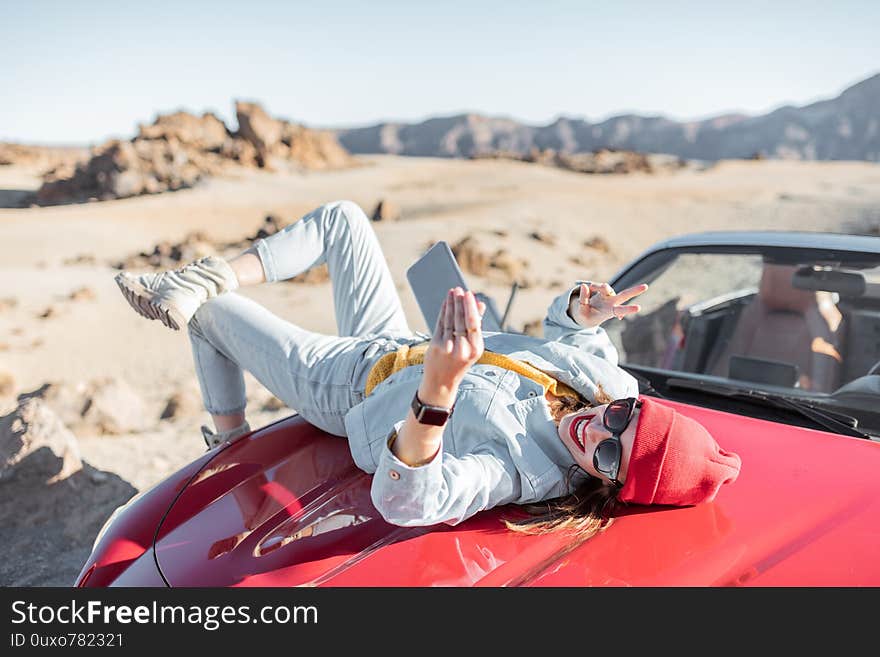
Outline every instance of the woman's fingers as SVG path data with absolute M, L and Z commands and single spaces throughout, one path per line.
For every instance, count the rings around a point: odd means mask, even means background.
M 443 324 L 443 338 L 447 341 L 453 341 L 454 337 L 453 333 L 454 329 L 454 289 L 451 289 L 447 294 Z
M 618 319 L 622 319 L 627 316 L 639 312 L 641 308 L 638 304 L 631 305 L 619 305 L 614 308 L 614 314 Z
M 579 287 L 579 300 L 580 304 L 584 305 L 588 305 L 589 299 L 591 295 L 592 287 L 592 282 L 589 286 L 585 283 L 581 283 Z
M 438 337 L 439 340 L 442 336 L 446 309 L 449 295 L 447 293 L 447 297 L 443 300 L 437 319 L 435 323 L 434 331 L 433 335 Z
M 449 291 L 442 305 L 435 332 L 438 336 L 438 342 L 443 343 L 445 354 L 455 354 L 456 358 L 470 361 L 478 358 L 482 350 L 481 318 L 486 309 L 486 304 L 478 301 L 473 293 L 457 287 Z
M 645 292 L 648 288 L 648 284 L 640 284 L 629 288 L 617 294 L 615 299 L 616 303 L 623 303 L 630 300 L 636 296 Z
M 469 351 L 466 355 L 469 362 L 472 363 L 477 361 L 483 353 L 483 340 L 481 328 L 481 318 L 477 302 L 473 293 L 469 291 L 465 294 L 464 302 L 466 339 L 466 343 L 469 347 Z
M 456 337 L 466 337 L 465 314 L 464 301 L 465 303 L 465 292 L 460 288 L 456 288 L 454 299 L 454 330 Z
M 465 329 L 468 333 L 469 340 L 475 334 L 479 334 L 481 327 L 481 317 L 482 313 L 480 312 L 479 305 L 471 291 L 466 294 L 464 305 L 465 315 Z
M 483 354 L 483 342 L 480 330 L 481 308 L 472 292 L 466 292 L 459 287 L 451 289 L 441 307 L 441 318 L 438 318 L 437 332 L 441 337 L 434 341 L 425 358 L 426 378 L 429 370 L 431 380 L 452 382 L 459 381 L 466 371 Z

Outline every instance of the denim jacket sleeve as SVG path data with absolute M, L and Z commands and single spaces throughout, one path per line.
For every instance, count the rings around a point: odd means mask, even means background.
M 373 504 L 387 522 L 402 526 L 419 526 L 443 523 L 455 525 L 483 510 L 516 501 L 521 497 L 520 475 L 506 451 L 504 444 L 490 439 L 478 446 L 471 453 L 457 457 L 441 449 L 431 461 L 423 465 L 412 467 L 397 459 L 386 444 L 381 454 L 371 487 L 371 497 Z M 398 432 L 403 422 L 395 423 L 394 432 Z
M 618 365 L 618 352 L 605 331 L 601 326 L 590 328 L 585 328 L 581 326 L 568 314 L 568 310 L 572 295 L 579 291 L 579 286 L 575 286 L 555 298 L 550 305 L 543 323 L 544 337 L 548 340 L 561 342 L 576 347 L 601 358 L 614 365 Z

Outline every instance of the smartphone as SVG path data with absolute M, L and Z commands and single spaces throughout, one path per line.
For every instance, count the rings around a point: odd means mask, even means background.
M 425 320 L 429 332 L 433 332 L 441 306 L 449 289 L 460 286 L 465 292 L 469 289 L 462 272 L 452 251 L 447 242 L 441 240 L 435 244 L 407 270 L 407 278 Z M 482 318 L 481 327 L 483 331 L 498 332 L 502 331 L 502 322 L 494 301 L 483 293 L 475 292 L 474 297 L 487 306 Z
M 426 323 L 429 332 L 433 332 L 443 302 L 449 289 L 456 287 L 468 290 L 463 274 L 448 243 L 444 241 L 438 241 L 406 271 L 406 276 Z

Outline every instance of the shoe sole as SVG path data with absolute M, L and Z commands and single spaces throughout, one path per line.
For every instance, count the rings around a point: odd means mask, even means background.
M 117 284 L 128 302 L 136 312 L 147 319 L 158 320 L 168 327 L 174 330 L 179 330 L 186 322 L 180 312 L 175 308 L 161 301 L 156 293 L 140 284 L 137 279 L 126 272 L 120 272 L 115 278 Z

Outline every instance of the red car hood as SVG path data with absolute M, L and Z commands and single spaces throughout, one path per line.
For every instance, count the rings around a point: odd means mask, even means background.
M 601 534 L 581 544 L 563 535 L 523 536 L 507 531 L 499 518 L 517 512 L 515 506 L 487 511 L 455 527 L 402 528 L 386 523 L 370 503 L 370 478 L 353 464 L 345 439 L 327 435 L 295 416 L 258 431 L 217 453 L 175 501 L 159 528 L 155 545 L 158 565 L 171 586 L 497 586 L 508 585 L 563 586 L 615 585 L 664 586 L 741 585 L 880 586 L 880 443 L 664 401 L 704 424 L 723 446 L 740 454 L 744 465 L 737 482 L 723 487 L 714 502 L 687 508 L 631 507 Z

